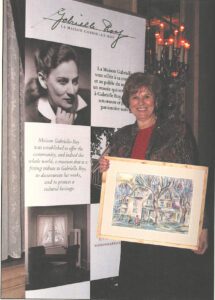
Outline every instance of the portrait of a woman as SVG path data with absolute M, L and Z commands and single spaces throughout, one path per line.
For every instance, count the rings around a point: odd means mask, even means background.
M 80 88 L 79 69 L 80 62 L 77 52 L 73 46 L 51 42 L 42 42 L 35 53 L 35 57 L 36 77 L 30 78 L 26 85 L 25 94 L 25 122 L 35 122 L 50 123 L 74 125 L 90 125 L 90 93 L 89 89 Z

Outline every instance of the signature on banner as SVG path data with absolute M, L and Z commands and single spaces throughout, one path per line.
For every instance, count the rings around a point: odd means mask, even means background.
M 95 32 L 101 32 L 114 35 L 115 36 L 114 40 L 111 44 L 111 48 L 115 48 L 119 40 L 123 38 L 135 38 L 126 34 L 125 34 L 123 29 L 119 30 L 113 28 L 113 25 L 111 21 L 105 18 L 101 19 L 101 23 L 102 24 L 98 25 L 93 21 L 84 20 L 84 21 L 79 19 L 84 17 L 81 13 L 79 18 L 77 16 L 71 15 L 67 12 L 65 8 L 61 8 L 58 10 L 53 14 L 48 17 L 45 17 L 42 19 L 51 21 L 51 30 L 55 30 L 60 24 L 63 25 L 68 25 L 85 29 L 87 29 L 91 30 Z

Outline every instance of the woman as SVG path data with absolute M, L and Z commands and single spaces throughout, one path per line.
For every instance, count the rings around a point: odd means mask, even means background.
M 90 125 L 89 93 L 85 90 L 79 90 L 79 81 L 78 58 L 74 48 L 68 45 L 49 42 L 44 42 L 42 47 L 38 51 L 35 56 L 35 61 L 37 72 L 37 78 L 31 78 L 26 87 L 25 97 L 26 109 L 26 122 L 38 122 L 67 124 L 86 125 Z
M 126 126 L 117 131 L 113 138 L 110 150 L 111 156 L 159 161 L 189 164 L 196 164 L 195 149 L 193 138 L 186 124 L 172 119 L 162 113 L 162 101 L 163 89 L 160 79 L 156 76 L 143 73 L 133 73 L 127 80 L 124 87 L 122 99 L 124 104 L 136 118 L 136 123 Z M 191 300 L 192 294 L 197 287 L 192 284 L 193 275 L 194 277 L 192 265 L 198 263 L 197 254 L 203 254 L 206 250 L 208 245 L 207 238 L 208 233 L 205 224 L 200 237 L 199 249 L 194 253 L 188 250 L 150 245 L 144 245 L 136 243 L 122 242 L 120 270 L 119 277 L 119 283 L 122 299 L 167 299 L 172 300 L 177 295 L 180 300 Z M 101 157 L 100 162 L 100 171 L 103 172 L 107 170 L 109 166 L 109 161 Z M 185 294 L 187 298 L 183 298 Z

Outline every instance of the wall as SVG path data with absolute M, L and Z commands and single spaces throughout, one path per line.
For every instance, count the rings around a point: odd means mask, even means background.
M 214 11 L 214 1 L 210 0 L 201 1 L 197 0 L 195 1 L 186 1 L 185 14 L 185 24 L 187 29 L 186 32 L 188 38 L 191 42 L 187 88 L 186 89 L 186 118 L 190 123 L 195 135 L 198 145 L 200 162 L 203 164 L 209 165 L 213 164 L 214 148 L 214 139 L 213 135 L 214 119 L 214 83 L 214 53 L 215 43 L 213 34 L 214 24 L 215 22 L 213 13 Z M 210 142 L 210 147 L 208 146 Z
M 214 116 L 215 110 L 215 102 L 214 77 L 215 55 L 215 42 L 214 35 L 215 21 L 214 17 L 215 5 L 214 1 L 200 1 L 200 55 L 199 90 L 199 150 L 200 158 L 203 163 L 214 167 L 214 160 L 215 140 L 214 136 L 215 120 Z
M 105 6 L 113 8 L 120 9 L 125 11 L 129 11 L 135 13 L 137 12 L 137 0 L 107 0 L 103 0 L 104 7 Z
M 214 81 L 215 51 L 215 42 L 214 35 L 215 21 L 214 17 L 215 5 L 214 1 L 207 1 L 200 1 L 200 55 L 199 78 L 199 144 L 198 142 L 199 150 L 199 156 L 201 164 L 209 166 L 209 173 L 207 193 L 207 208 L 210 224 L 209 236 L 210 248 L 209 247 L 211 274 L 211 281 L 213 278 L 213 268 L 214 264 L 212 263 L 214 259 L 214 181 L 215 159 L 215 140 L 214 136 L 215 122 L 215 91 L 214 87 L 215 79 Z

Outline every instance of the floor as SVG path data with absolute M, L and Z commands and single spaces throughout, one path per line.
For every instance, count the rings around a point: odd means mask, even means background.
M 2 282 L 1 299 L 25 299 L 25 268 L 24 264 L 19 264 L 17 265 L 2 266 Z M 117 278 L 110 278 L 103 280 L 105 279 L 95 281 L 95 282 L 91 281 L 91 300 L 126 300 L 120 298 L 118 294 L 118 285 Z M 174 298 L 169 299 L 168 297 L 162 298 L 160 296 L 148 297 L 141 297 L 141 299 L 134 299 L 137 300 L 159 300 L 163 299 L 168 300 L 209 300 L 213 298 L 206 296 L 202 297 L 200 295 L 192 299 L 185 297 L 180 298 L 175 295 Z M 82 277 L 84 274 L 78 274 Z M 126 299 L 129 300 L 134 300 L 132 299 Z
M 9 299 L 13 298 L 18 299 L 22 298 L 21 299 L 25 298 L 25 268 L 24 264 L 17 264 L 19 265 L 14 264 L 16 265 L 2 266 L 2 278 L 1 276 L 2 281 L 1 288 L 2 286 L 1 293 L 1 299 Z
M 6 263 L 2 262 L 2 276 L 1 292 L 0 299 L 25 299 L 25 268 L 23 260 L 16 260 L 14 261 L 9 261 Z M 117 276 L 112 278 L 104 279 L 93 281 L 91 281 L 91 300 L 126 300 L 119 297 L 118 284 L 118 280 Z M 198 295 L 195 298 L 179 297 L 176 294 L 173 299 L 168 297 L 162 298 L 158 295 L 149 298 L 145 296 L 135 300 L 212 300 L 213 296 L 210 294 L 204 293 L 204 296 Z M 89 279 L 89 272 L 79 269 L 76 274 L 75 281 L 73 277 L 73 281 L 78 282 Z M 132 300 L 134 299 L 126 299 L 128 300 Z

